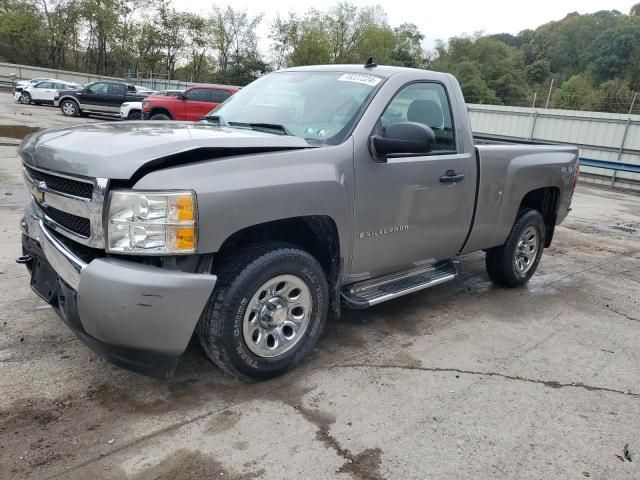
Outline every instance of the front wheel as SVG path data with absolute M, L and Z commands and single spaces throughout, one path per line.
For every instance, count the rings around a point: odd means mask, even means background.
M 129 113 L 127 117 L 127 120 L 140 120 L 141 118 L 141 113 L 140 111 L 136 111 L 134 110 Z
M 31 97 L 29 93 L 27 92 L 23 92 L 20 97 L 20 103 L 23 104 L 29 105 L 31 102 Z
M 282 374 L 305 358 L 315 345 L 325 325 L 328 305 L 328 287 L 324 271 L 316 259 L 307 253 L 286 244 L 256 245 L 233 256 L 218 272 L 219 282 L 199 322 L 198 333 L 202 345 L 208 356 L 224 371 L 245 380 L 272 378 Z
M 61 110 L 64 115 L 70 117 L 75 117 L 79 115 L 80 111 L 77 103 L 72 100 L 64 100 L 60 105 Z
M 501 246 L 488 250 L 486 256 L 486 266 L 489 277 L 493 282 L 512 288 L 522 285 L 528 281 L 537 269 L 542 255 L 545 241 L 545 226 L 543 218 L 538 211 L 530 209 L 521 211 L 505 243 Z

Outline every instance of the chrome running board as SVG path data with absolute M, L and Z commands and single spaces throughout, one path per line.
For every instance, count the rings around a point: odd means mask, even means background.
M 342 287 L 341 296 L 347 305 L 353 308 L 365 308 L 421 290 L 447 282 L 456 278 L 458 273 L 455 263 L 448 261 L 432 265 L 415 268 L 378 277 Z

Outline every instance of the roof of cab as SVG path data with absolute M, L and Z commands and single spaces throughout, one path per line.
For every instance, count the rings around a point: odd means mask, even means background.
M 374 75 L 387 78 L 400 73 L 417 72 L 428 73 L 439 73 L 437 72 L 432 72 L 422 69 L 408 68 L 406 67 L 390 66 L 381 65 L 366 67 L 362 64 L 336 64 L 332 65 L 319 65 L 296 67 L 289 68 L 279 71 L 309 71 L 332 72 L 340 72 L 366 74 Z

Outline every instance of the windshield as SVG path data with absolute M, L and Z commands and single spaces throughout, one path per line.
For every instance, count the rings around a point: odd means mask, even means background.
M 313 143 L 339 144 L 343 142 L 353 125 L 383 79 L 374 75 L 338 72 L 279 72 L 264 76 L 241 90 L 215 109 L 208 115 L 209 119 L 228 126 L 251 128 L 295 135 Z

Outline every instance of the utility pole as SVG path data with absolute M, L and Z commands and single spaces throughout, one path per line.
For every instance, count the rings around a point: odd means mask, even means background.
M 548 95 L 545 106 L 545 109 L 548 109 L 549 104 L 552 91 L 554 83 L 555 78 L 552 78 L 551 81 L 549 90 Z

